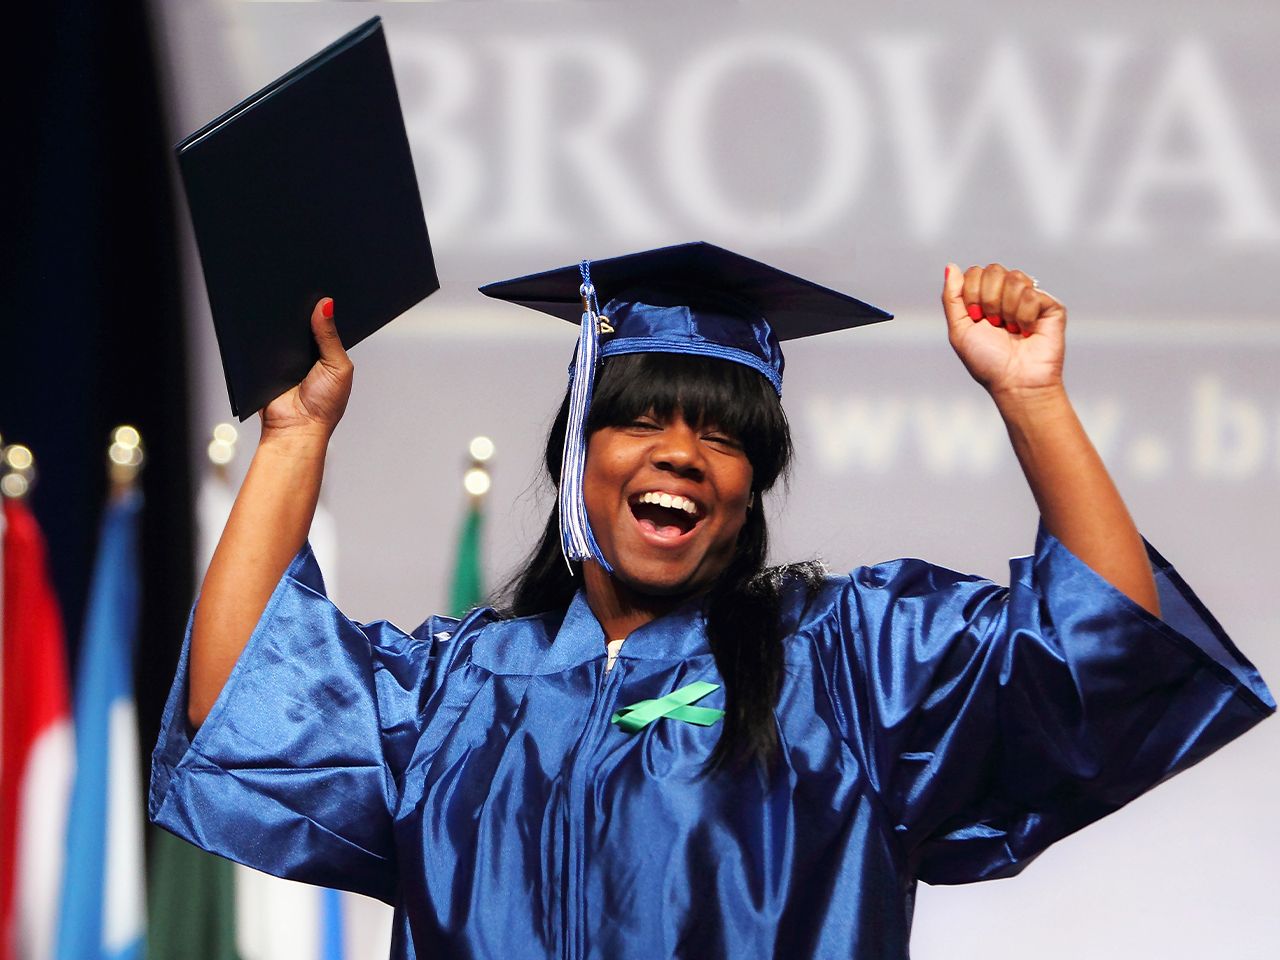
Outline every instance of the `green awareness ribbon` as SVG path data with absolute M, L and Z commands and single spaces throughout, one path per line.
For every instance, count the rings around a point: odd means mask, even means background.
M 690 706 L 696 701 L 718 689 L 720 685 L 702 681 L 696 681 L 677 689 L 658 699 L 645 700 L 623 707 L 612 715 L 611 721 L 629 733 L 637 732 L 652 722 L 665 717 L 702 726 L 710 726 L 722 718 L 725 711 L 718 709 Z

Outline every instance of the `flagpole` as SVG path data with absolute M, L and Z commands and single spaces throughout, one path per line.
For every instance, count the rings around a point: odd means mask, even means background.
M 485 594 L 480 556 L 485 501 L 492 484 L 490 466 L 496 449 L 493 442 L 488 436 L 476 436 L 468 444 L 468 465 L 463 474 L 463 486 L 468 498 L 468 505 L 458 539 L 455 557 L 455 566 L 450 588 L 450 614 L 461 617 L 484 602 Z

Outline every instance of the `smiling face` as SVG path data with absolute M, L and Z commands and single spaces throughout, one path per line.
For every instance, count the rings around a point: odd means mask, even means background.
M 614 568 L 614 576 L 639 593 L 668 596 L 688 595 L 708 587 L 724 570 L 733 557 L 751 497 L 754 468 L 736 437 L 711 423 L 690 424 L 678 410 L 665 416 L 646 413 L 624 424 L 599 428 L 589 436 L 583 494 L 595 539 Z

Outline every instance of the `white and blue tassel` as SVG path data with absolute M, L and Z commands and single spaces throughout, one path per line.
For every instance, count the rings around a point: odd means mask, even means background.
M 611 329 L 600 315 L 594 287 L 591 283 L 589 261 L 583 260 L 580 266 L 582 281 L 580 289 L 584 310 L 581 321 L 580 336 L 571 376 L 569 409 L 562 459 L 558 500 L 563 554 L 567 561 L 596 560 L 606 572 L 613 572 L 594 538 L 587 515 L 583 489 L 586 454 L 586 427 L 599 357 L 599 334 Z

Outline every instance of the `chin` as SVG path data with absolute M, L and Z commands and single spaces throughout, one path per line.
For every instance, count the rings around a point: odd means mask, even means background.
M 692 595 L 706 589 L 716 579 L 685 569 L 673 569 L 663 564 L 635 564 L 624 561 L 613 564 L 615 578 L 629 589 L 637 593 L 660 597 L 678 597 Z

